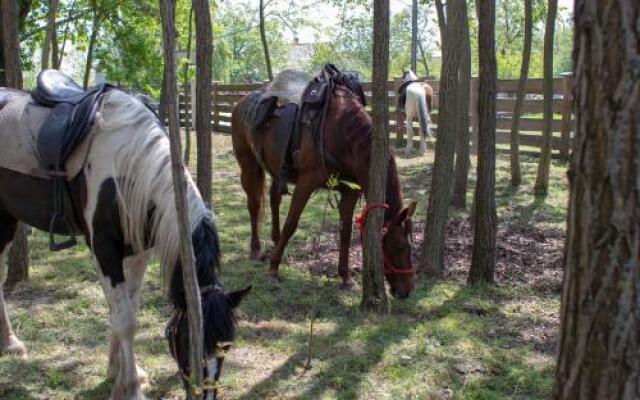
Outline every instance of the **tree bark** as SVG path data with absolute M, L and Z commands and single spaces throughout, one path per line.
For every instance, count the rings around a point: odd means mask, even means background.
M 55 49 L 54 46 L 54 38 L 56 26 L 55 21 L 57 10 L 58 0 L 49 0 L 49 9 L 47 27 L 42 49 L 42 55 L 41 64 L 43 70 L 48 69 L 50 65 L 53 66 L 57 65 L 57 44 Z M 52 58 L 54 59 L 51 63 L 49 63 Z
M 412 0 L 412 27 L 411 50 L 411 70 L 417 73 L 417 62 L 418 40 L 418 0 Z
M 264 11 L 264 0 L 260 0 L 259 7 L 260 7 L 259 12 L 259 18 L 260 34 L 265 58 L 265 62 L 269 81 L 273 81 L 273 75 L 271 62 L 267 39 L 266 36 L 265 20 Z
M 101 18 L 99 12 L 97 8 L 97 4 L 95 0 L 91 1 L 94 16 L 93 17 L 92 30 L 88 47 L 87 51 L 85 69 L 84 77 L 83 82 L 83 87 L 85 90 L 88 88 L 90 76 L 91 71 L 93 62 L 93 54 L 96 42 L 98 32 L 99 32 L 101 22 Z
M 471 58 L 470 35 L 467 5 L 466 2 L 462 2 L 460 13 L 461 32 L 460 39 L 460 56 L 459 75 L 457 120 L 458 124 L 457 130 L 456 151 L 455 172 L 453 192 L 451 202 L 452 206 L 462 210 L 466 208 L 468 176 L 470 167 L 470 121 L 469 112 L 471 72 Z
M 460 40 L 445 40 L 443 48 L 443 60 L 441 73 L 438 133 L 430 192 L 429 193 L 427 215 L 424 231 L 425 240 L 422 249 L 422 254 L 419 270 L 424 277 L 442 277 L 445 269 L 444 260 L 444 249 L 449 206 L 451 191 L 450 179 L 453 174 L 453 162 L 456 143 L 456 131 L 459 125 L 457 112 L 459 99 L 458 78 L 460 67 Z M 462 28 L 462 9 L 467 7 L 463 4 L 466 0 L 448 0 L 446 5 L 449 18 L 445 28 L 447 37 L 460 37 Z
M 176 0 L 160 0 L 160 7 L 163 29 L 164 55 L 164 72 L 167 94 L 166 99 L 169 123 L 169 133 L 171 152 L 172 170 L 174 193 L 180 233 L 180 250 L 183 276 L 188 312 L 189 335 L 190 345 L 190 379 L 194 386 L 187 386 L 187 394 L 189 399 L 200 399 L 201 397 L 193 387 L 202 388 L 203 332 L 200 292 L 198 287 L 195 269 L 195 263 L 187 205 L 187 187 L 180 143 L 179 114 L 177 99 L 177 85 L 175 55 L 175 47 L 176 33 L 174 19 Z
M 196 120 L 197 154 L 197 185 L 203 199 L 207 205 L 211 207 L 212 197 L 212 134 L 211 121 L 212 79 L 212 52 L 213 54 L 211 15 L 208 0 L 192 0 L 195 15 L 196 35 L 196 61 L 197 65 L 196 78 Z
M 21 59 L 18 24 L 20 19 L 17 1 L 13 0 L 3 0 L 0 7 L 2 15 L 2 49 L 6 82 L 4 82 L 7 87 L 22 89 L 23 83 L 21 65 Z M 28 245 L 26 233 L 26 227 L 21 223 L 19 223 L 12 242 L 8 255 L 8 271 L 7 286 L 11 286 L 20 281 L 28 278 Z
M 496 91 L 497 67 L 495 49 L 495 0 L 476 0 L 478 19 L 479 71 L 478 124 L 479 128 L 477 176 L 475 195 L 474 243 L 471 266 L 468 279 L 468 284 L 489 283 L 494 283 L 494 272 L 497 219 L 495 201 L 495 143 L 496 121 Z
M 521 183 L 521 174 L 519 146 L 519 131 L 526 86 L 529 70 L 531 54 L 533 21 L 532 16 L 533 12 L 532 8 L 532 0 L 524 0 L 525 6 L 525 15 L 524 40 L 522 54 L 521 69 L 519 81 L 517 90 L 517 94 L 512 123 L 510 139 L 511 185 L 517 188 Z
M 374 3 L 373 52 L 372 89 L 373 140 L 367 192 L 367 202 L 372 203 L 383 203 L 385 199 L 389 152 L 388 83 L 389 31 L 390 27 L 389 20 L 390 9 L 388 0 L 379 0 Z M 389 308 L 389 301 L 387 297 L 384 284 L 382 246 L 380 234 L 384 216 L 384 209 L 377 208 L 370 212 L 365 225 L 364 245 L 363 254 L 362 299 L 361 308 L 366 311 L 375 311 L 386 312 Z
M 605 399 L 628 400 L 640 398 L 640 282 L 640 154 L 640 64 L 640 31 L 636 22 L 640 19 L 640 4 L 636 1 L 617 1 L 585 0 L 575 9 L 574 72 L 574 110 L 576 121 L 569 177 L 570 193 L 566 246 L 566 257 L 561 312 L 561 326 L 558 357 L 553 398 L 557 400 L 586 400 Z
M 191 87 L 190 88 L 189 75 L 189 64 L 184 64 L 184 75 L 183 94 L 186 106 L 185 113 L 185 139 L 184 162 L 187 166 L 190 162 L 191 146 L 191 121 L 190 116 L 191 104 L 186 103 L 187 99 L 191 99 L 189 103 L 195 100 L 189 96 Z M 192 37 L 193 7 L 193 3 L 190 8 L 189 15 L 187 44 L 186 51 L 190 63 L 191 61 Z
M 548 191 L 550 162 L 551 158 L 553 111 L 553 45 L 557 12 L 557 0 L 549 0 L 547 17 L 544 40 L 543 90 L 544 98 L 544 114 L 543 137 L 536 181 L 534 188 L 535 193 L 539 195 L 546 195 Z

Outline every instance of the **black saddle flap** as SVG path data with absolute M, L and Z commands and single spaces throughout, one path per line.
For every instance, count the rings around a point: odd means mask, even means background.
M 329 85 L 326 81 L 314 78 L 309 84 L 305 90 L 302 97 L 302 103 L 306 106 L 313 108 L 319 108 L 323 106 L 326 100 L 327 93 Z
M 273 114 L 277 107 L 277 102 L 278 98 L 275 96 L 266 94 L 260 91 L 255 91 L 250 95 L 249 104 L 244 113 L 244 121 L 248 124 L 251 129 L 255 130 L 261 127 Z
M 79 104 L 88 94 L 71 78 L 58 70 L 49 69 L 39 72 L 37 79 L 37 85 L 35 89 L 32 93 L 32 97 L 37 103 L 48 107 L 52 107 L 59 103 Z

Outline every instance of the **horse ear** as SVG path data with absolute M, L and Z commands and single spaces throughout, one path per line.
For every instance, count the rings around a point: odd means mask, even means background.
M 396 218 L 395 223 L 399 225 L 410 219 L 415 213 L 417 205 L 417 201 L 412 201 L 407 207 L 403 208 Z
M 249 286 L 245 288 L 240 290 L 227 293 L 225 296 L 229 304 L 232 308 L 236 308 L 240 303 L 246 294 L 247 294 L 251 291 L 252 287 L 250 284 Z

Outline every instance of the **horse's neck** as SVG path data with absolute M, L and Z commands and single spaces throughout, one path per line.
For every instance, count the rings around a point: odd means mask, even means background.
M 400 213 L 402 206 L 402 194 L 395 161 L 394 157 L 390 154 L 387 170 L 387 174 L 385 194 L 385 199 L 384 203 L 389 206 L 385 211 L 384 219 L 385 223 L 390 221 L 393 218 Z M 367 191 L 368 183 L 366 180 L 362 185 L 365 189 L 365 199 L 367 196 Z M 368 180 L 368 167 L 367 170 L 366 176 Z

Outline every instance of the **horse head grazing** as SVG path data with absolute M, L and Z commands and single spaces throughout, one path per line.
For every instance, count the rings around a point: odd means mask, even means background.
M 192 233 L 192 237 L 198 283 L 201 293 L 201 301 L 203 321 L 203 376 L 205 380 L 204 390 L 206 399 L 216 399 L 218 391 L 217 384 L 226 352 L 230 349 L 235 339 L 235 332 L 236 322 L 234 310 L 239 304 L 244 296 L 251 290 L 251 286 L 238 291 L 225 293 L 215 273 L 219 268 L 219 245 L 218 238 L 213 221 L 209 218 L 204 218 Z M 189 385 L 190 367 L 190 353 L 189 326 L 186 301 L 182 275 L 182 266 L 178 262 L 173 271 L 170 286 L 170 296 L 175 308 L 174 313 L 166 329 L 166 339 L 168 340 L 171 353 L 178 365 L 185 388 Z
M 412 223 L 411 219 L 416 209 L 416 202 L 412 202 L 408 206 L 403 208 L 400 212 L 385 223 L 383 233 L 382 246 L 384 258 L 384 275 L 390 287 L 392 296 L 400 299 L 404 299 L 408 297 L 414 289 L 415 277 L 415 270 L 412 265 L 412 243 L 411 239 L 412 233 Z

